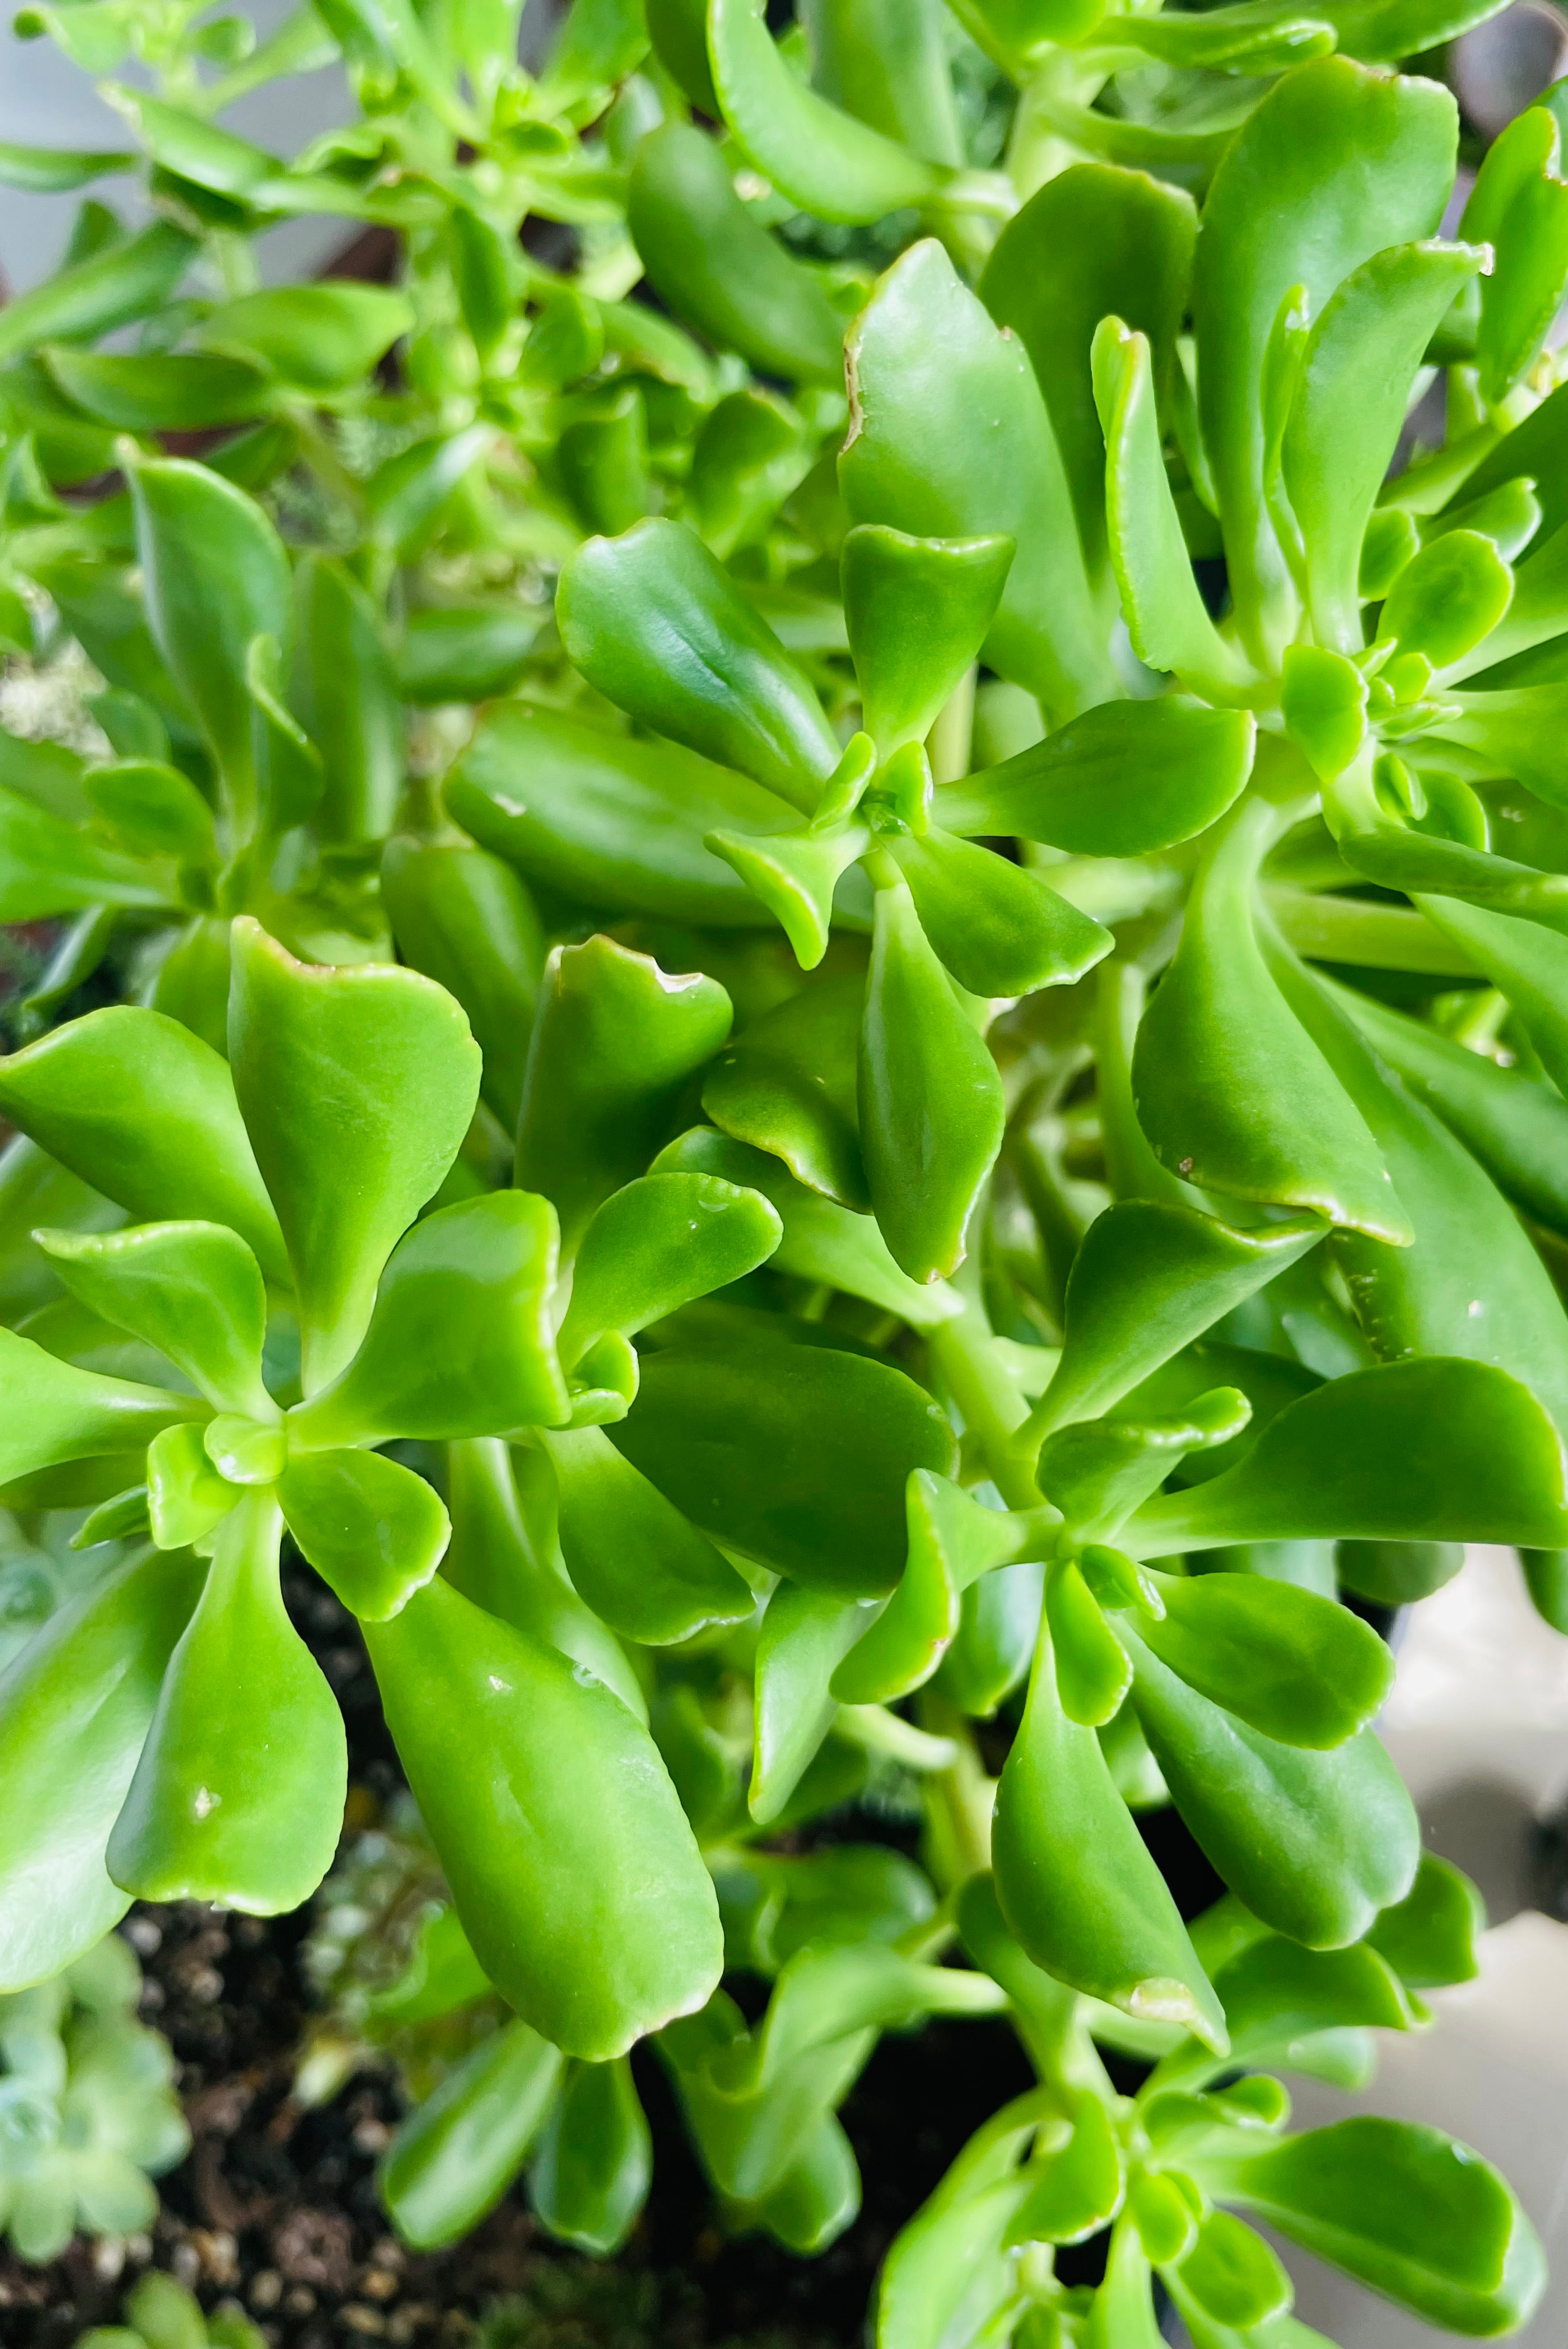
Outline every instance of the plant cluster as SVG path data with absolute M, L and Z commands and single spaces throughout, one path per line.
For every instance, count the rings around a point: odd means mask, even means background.
M 0 914 L 63 926 L 0 1081 L 16 1139 L 0 1167 L 0 1501 L 33 1548 L 105 1563 L 33 1594 L 39 1625 L 0 1680 L 0 1984 L 37 1999 L 139 1898 L 289 1910 L 322 1883 L 345 1816 L 345 1728 L 279 1582 L 297 1555 L 359 1621 L 432 1859 L 382 1852 L 397 1963 L 371 1959 L 305 2068 L 324 2094 L 365 2044 L 389 2047 L 421 2097 L 384 2166 L 387 2205 L 410 2242 L 452 2240 L 526 2168 L 544 2225 L 595 2251 L 624 2241 L 647 2191 L 650 2142 L 626 2057 L 653 2038 L 727 2224 L 819 2251 L 853 2220 L 861 2180 L 838 2110 L 880 2035 L 936 2015 L 1010 2017 L 1039 2085 L 983 2128 L 889 2254 L 876 2318 L 880 2349 L 1141 2349 L 1160 2279 L 1200 2349 L 1306 2349 L 1286 2276 L 1248 2211 L 1437 2324 L 1486 2337 L 1523 2323 L 1544 2288 L 1540 2243 L 1505 2181 L 1436 2131 L 1363 2118 L 1292 2137 L 1278 2069 L 1362 2081 L 1374 2031 L 1422 2025 L 1422 1992 L 1473 1971 L 1474 1895 L 1433 1857 L 1372 1724 L 1393 1665 L 1345 1594 L 1389 1606 L 1435 1589 L 1468 1539 L 1515 1545 L 1542 1614 L 1568 1630 L 1568 387 L 1545 340 L 1568 282 L 1558 90 L 1487 152 L 1453 238 L 1458 111 L 1438 82 L 1390 69 L 1488 13 L 1488 0 L 1357 0 L 1109 14 L 1083 0 L 814 0 L 778 41 L 751 0 L 575 0 L 536 76 L 518 67 L 515 7 L 324 0 L 264 42 L 180 0 L 73 0 L 24 16 L 100 76 L 137 140 L 153 220 L 134 233 L 88 198 L 62 271 L 0 313 L 4 627 L 20 657 L 97 673 L 77 744 L 0 736 Z M 397 285 L 259 285 L 254 239 L 310 212 L 356 219 L 396 246 Z M 216 119 L 243 90 L 338 56 L 359 115 L 286 163 Z M 810 1836 L 892 1763 L 920 1789 L 923 1859 Z M 1227 1891 L 1185 1919 L 1137 1823 L 1170 1803 Z M 134 159 L 6 148 L 12 181 L 79 189 Z M 1063 2282 L 1057 2248 L 1104 2237 L 1104 2283 Z M 754 2023 L 720 1985 L 726 1967 L 771 1984 Z M 1150 2067 L 1124 2095 L 1097 2049 Z
M 140 1969 L 128 1942 L 112 1933 L 43 1983 L 0 1998 L 0 2220 L 18 2256 L 44 2262 L 57 2256 L 78 2230 L 113 2237 L 150 2227 L 158 2209 L 154 2179 L 184 2158 L 191 2141 L 171 2084 L 172 2060 L 166 2041 L 134 2019 L 141 1987 Z

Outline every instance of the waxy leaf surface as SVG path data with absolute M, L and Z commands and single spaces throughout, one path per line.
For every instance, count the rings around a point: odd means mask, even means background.
M 370 965 L 336 969 L 300 964 L 251 920 L 235 923 L 228 1030 L 235 1085 L 260 1164 L 285 1234 L 301 1305 L 305 1381 L 311 1390 L 326 1383 L 352 1356 L 369 1321 L 377 1280 L 397 1238 L 436 1190 L 463 1139 L 476 1102 L 481 1059 L 459 1007 L 435 984 L 410 971 Z
M 485 1614 L 436 1578 L 389 1623 L 368 1627 L 367 1641 L 397 1748 L 441 1859 L 463 1927 L 488 1975 L 520 2014 L 565 2052 L 596 2062 L 622 2054 L 645 2033 L 703 2004 L 717 1983 L 723 1961 L 722 1933 L 711 1883 L 655 1746 L 611 1691 L 527 1635 Z M 459 1780 L 449 1769 L 453 1738 L 460 1740 L 469 1763 Z

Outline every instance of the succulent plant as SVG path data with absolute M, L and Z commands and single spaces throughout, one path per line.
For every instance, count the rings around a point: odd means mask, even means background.
M 36 2264 L 54 2260 L 77 2232 L 111 2237 L 145 2230 L 157 2213 L 157 2192 L 151 2181 L 181 2160 L 191 2141 L 172 2081 L 173 2063 L 166 2040 L 135 2020 L 142 1974 L 128 1942 L 111 1933 L 45 1985 L 0 1999 L 0 2219 L 18 2257 Z
M 1450 2331 L 1507 2332 L 1540 2301 L 1541 2249 L 1511 2189 L 1468 2148 L 1393 2122 L 1284 2136 L 1285 2097 L 1259 2064 L 1362 2076 L 1367 2032 L 1423 2022 L 1420 1993 L 1472 1968 L 1473 1896 L 1434 1858 L 1374 1727 L 1393 1661 L 1344 1599 L 1418 1599 L 1477 1538 L 1517 1546 L 1541 1613 L 1568 1629 L 1565 921 L 1568 389 L 1546 336 L 1568 285 L 1562 93 L 1548 89 L 1486 153 L 1454 239 L 1458 109 L 1438 83 L 1389 68 L 1485 17 L 1480 0 L 1367 0 L 1105 14 L 1090 0 L 965 0 L 954 9 L 1012 118 L 1003 151 L 966 150 L 935 0 L 814 0 L 777 39 L 758 0 L 577 0 L 537 77 L 515 65 L 516 17 L 330 0 L 268 44 L 134 0 L 30 16 L 100 72 L 136 53 L 160 87 L 119 90 L 160 217 L 132 238 L 87 207 L 67 268 L 0 316 L 8 609 L 98 662 L 105 756 L 0 743 L 0 910 L 71 921 L 0 1090 L 7 1116 L 0 1503 L 124 1545 L 109 1574 L 56 1609 L 0 1681 L 0 1979 L 22 1991 L 75 1961 L 137 1895 L 289 1909 L 327 1871 L 343 1819 L 344 1730 L 281 1596 L 284 1536 L 357 1618 L 438 1865 L 401 1971 L 357 1998 L 356 2034 L 494 2019 L 407 2116 L 381 2182 L 408 2240 L 451 2240 L 525 2169 L 543 2223 L 586 2247 L 622 2241 L 646 2192 L 649 2141 L 627 2054 L 654 2041 L 728 2225 L 821 2251 L 859 2208 L 859 2169 L 839 2112 L 880 2034 L 937 2016 L 1011 2016 L 1040 2085 L 984 2129 L 888 2259 L 880 2349 L 1142 2349 L 1160 2276 L 1201 2349 L 1300 2344 L 1283 2269 L 1235 2211 L 1250 2209 Z M 402 241 L 399 285 L 256 289 L 248 245 L 269 220 L 335 205 Z M 338 50 L 362 119 L 286 165 L 213 121 L 241 88 Z M 796 1841 L 866 1787 L 873 1755 L 920 1786 L 922 1855 Z M 1227 1890 L 1187 1919 L 1138 1824 L 1169 1802 Z M 11 176 L 81 187 L 121 159 L 9 150 Z M 131 1001 L 57 1017 L 113 944 Z M 1107 2282 L 1060 2284 L 1055 2247 L 1105 2234 Z M 578 233 L 559 269 L 518 239 L 525 216 Z M 726 1969 L 769 1984 L 756 2019 L 720 1985 Z M 1124 2098 L 1095 2046 L 1153 2065 Z
M 152 2270 L 142 2276 L 124 2298 L 124 2324 L 92 2328 L 79 2335 L 75 2349 L 265 2349 L 265 2336 L 233 2305 L 207 2314 L 192 2293 L 168 2274 Z

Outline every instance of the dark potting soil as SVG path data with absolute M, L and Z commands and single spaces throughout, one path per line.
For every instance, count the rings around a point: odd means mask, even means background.
M 122 2292 L 148 2262 L 180 2275 L 209 2308 L 237 2302 L 277 2349 L 441 2349 L 475 2341 L 486 2313 L 485 2349 L 853 2349 L 863 2338 L 868 2299 L 885 2250 L 975 2129 L 1032 2079 L 1013 2032 L 1002 2022 L 948 2023 L 883 2039 L 841 2114 L 861 2164 L 866 2202 L 858 2221 L 819 2260 L 801 2261 L 763 2238 L 725 2239 L 657 2059 L 644 2049 L 634 2062 L 655 2141 L 655 2183 L 630 2246 L 614 2264 L 585 2260 L 553 2244 L 531 2220 L 521 2186 L 474 2234 L 444 2253 L 409 2254 L 393 2240 L 373 2188 L 376 2162 L 401 2116 L 391 2077 L 363 2073 L 327 2107 L 303 2111 L 289 2092 L 309 1996 L 299 1960 L 309 1913 L 263 1920 L 187 1904 L 138 1906 L 125 1924 L 147 1976 L 142 2016 L 170 2038 L 194 2144 L 186 2162 L 159 2182 L 162 2209 L 151 2237 L 119 2245 L 78 2243 L 49 2268 L 28 2269 L 0 2249 L 0 2341 L 6 2349 L 68 2349 L 82 2327 L 117 2322 Z M 336 1692 L 348 1723 L 352 1805 L 369 1815 L 402 1783 L 356 1626 L 315 1580 L 297 1568 L 284 1580 L 291 1612 Z M 854 1832 L 886 1835 L 881 1822 L 864 1820 Z M 736 1985 L 748 2007 L 759 1984 Z

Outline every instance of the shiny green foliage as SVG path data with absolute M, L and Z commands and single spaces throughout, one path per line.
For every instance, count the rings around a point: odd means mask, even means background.
M 1038 2084 L 984 2125 L 886 2258 L 877 2349 L 1153 2349 L 1157 2281 L 1201 2349 L 1305 2349 L 1285 2271 L 1252 2217 L 1449 2332 L 1486 2338 L 1527 2322 L 1544 2288 L 1539 2244 L 1502 2178 L 1437 2133 L 1367 2117 L 1295 2137 L 1277 2069 L 1364 2080 L 1373 2033 L 1424 2024 L 1423 1993 L 1476 1972 L 1477 1897 L 1431 1856 L 1377 1731 L 1393 1652 L 1340 1596 L 1398 1607 L 1439 1589 L 1470 1540 L 1518 1546 L 1541 1614 L 1567 1626 L 1568 1088 L 1568 475 L 1552 325 L 1568 285 L 1558 97 L 1549 92 L 1490 148 L 1455 237 L 1456 107 L 1423 73 L 1488 0 L 1104 11 L 1096 0 L 804 0 L 786 30 L 755 0 L 578 0 L 530 73 L 514 9 L 330 3 L 255 47 L 180 0 L 99 0 L 27 16 L 109 88 L 156 220 L 134 235 L 89 196 L 59 274 L 0 313 L 0 644 L 36 685 L 92 673 L 67 742 L 0 734 L 0 916 L 49 926 L 0 1067 L 0 1991 L 48 2022 L 132 1898 L 296 1908 L 331 1869 L 346 1814 L 346 1732 L 293 1596 L 314 1571 L 356 1622 L 411 1794 L 326 1877 L 311 1961 L 328 2002 L 299 2066 L 304 2102 L 387 2062 L 408 2098 L 378 2187 L 411 2248 L 455 2242 L 521 2179 L 542 2228 L 594 2255 L 624 2244 L 647 2197 L 652 2144 L 629 2058 L 652 2043 L 727 2229 L 820 2253 L 861 2207 L 843 2104 L 883 2032 L 1006 2015 Z M 250 240 L 314 212 L 384 233 L 396 282 L 260 287 Z M 285 160 L 230 127 L 245 90 L 338 60 L 357 119 Z M 125 158 L 0 148 L 0 178 L 38 191 L 88 189 Z M 1226 1889 L 1188 1918 L 1150 1848 L 1181 1833 Z M 1055 2250 L 1100 2239 L 1104 2282 L 1062 2282 Z M 1408 419 L 1446 370 L 1443 438 Z M 1146 2068 L 1119 2094 L 1099 2049 Z

